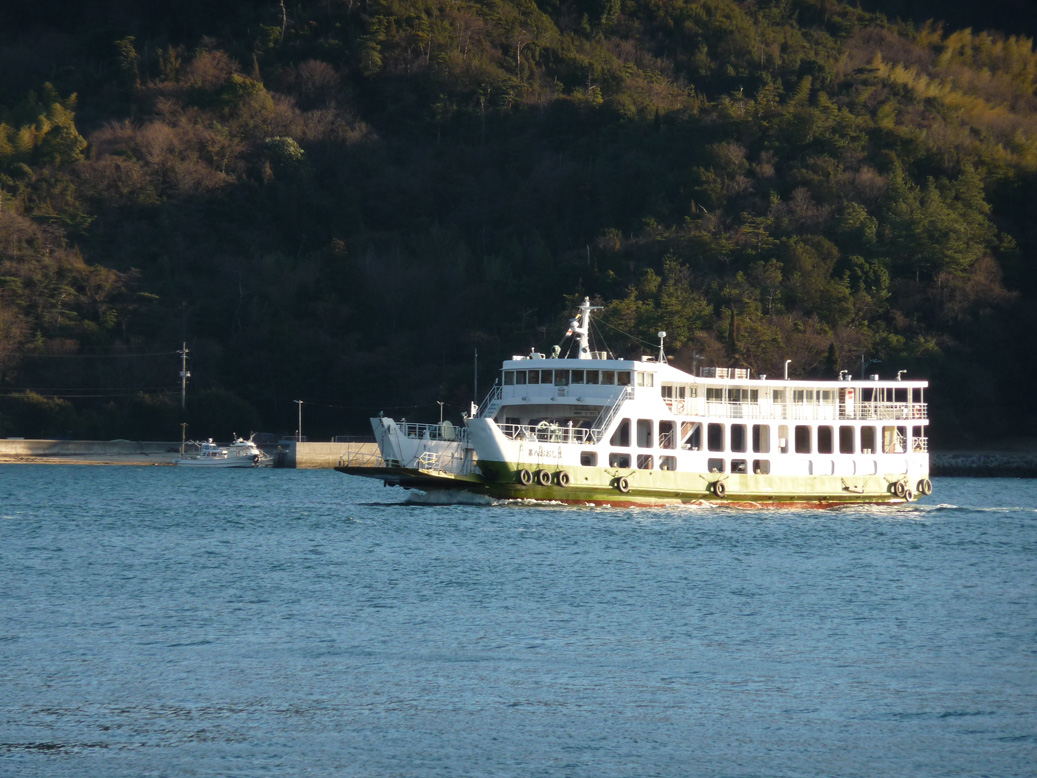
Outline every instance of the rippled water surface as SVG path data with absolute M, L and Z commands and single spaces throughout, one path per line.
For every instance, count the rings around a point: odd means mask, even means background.
M 201 472 L 171 468 L 0 466 L 0 776 L 691 776 L 1034 776 L 1037 766 L 1037 481 L 936 479 L 932 498 L 909 507 L 804 511 L 740 511 L 709 508 L 630 510 L 511 504 L 450 505 L 408 500 L 407 493 L 329 471 Z

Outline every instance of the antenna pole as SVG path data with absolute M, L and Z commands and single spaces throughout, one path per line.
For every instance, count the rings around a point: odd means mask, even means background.
M 183 342 L 181 351 L 176 352 L 181 355 L 182 361 L 180 374 L 181 382 L 181 408 L 185 409 L 186 393 L 186 383 L 191 374 L 187 369 L 187 364 L 186 362 L 189 351 L 186 347 L 186 342 Z

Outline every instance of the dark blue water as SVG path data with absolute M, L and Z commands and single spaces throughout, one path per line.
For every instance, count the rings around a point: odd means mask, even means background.
M 173 468 L 4 466 L 0 468 L 0 776 L 415 776 L 1034 776 L 1037 764 L 1037 481 L 937 479 L 932 499 L 909 507 L 827 511 L 631 510 L 551 506 L 407 504 L 407 493 L 327 471 L 200 472 Z

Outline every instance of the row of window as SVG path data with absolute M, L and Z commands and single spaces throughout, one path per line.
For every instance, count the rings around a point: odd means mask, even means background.
M 655 470 L 655 456 L 646 454 L 638 454 L 634 456 L 627 452 L 610 452 L 608 466 L 614 468 L 631 468 L 634 463 L 638 470 Z M 750 471 L 756 474 L 770 474 L 770 461 L 765 459 L 733 459 L 731 463 L 731 473 L 746 473 Z M 664 471 L 675 471 L 677 467 L 677 460 L 675 456 L 658 456 L 658 469 Z M 715 473 L 727 472 L 727 465 L 724 459 L 718 458 L 707 460 L 707 471 Z M 597 452 L 584 450 L 581 454 L 581 466 L 594 467 L 598 464 Z
M 701 423 L 697 421 L 684 421 L 679 423 L 675 420 L 623 419 L 609 440 L 611 445 L 619 447 L 701 450 L 712 452 L 757 453 L 772 453 L 772 438 L 777 440 L 773 450 L 781 453 L 812 454 L 872 454 L 880 450 L 884 453 L 901 453 L 907 450 L 908 430 L 905 426 L 791 425 Z M 926 431 L 919 426 L 911 429 L 913 439 L 922 439 Z
M 607 385 L 630 386 L 636 382 L 637 386 L 653 386 L 655 377 L 653 373 L 610 370 L 507 370 L 503 371 L 503 385 L 508 386 L 534 384 L 544 384 L 557 386 L 580 385 Z

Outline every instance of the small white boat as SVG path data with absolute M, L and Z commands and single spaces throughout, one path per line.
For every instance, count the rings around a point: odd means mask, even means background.
M 185 457 L 175 460 L 175 465 L 220 468 L 245 468 L 271 466 L 273 462 L 273 458 L 261 450 L 253 441 L 251 437 L 247 440 L 235 435 L 234 442 L 226 447 L 221 447 L 210 438 L 206 441 L 190 443 L 199 447 L 198 455 Z

